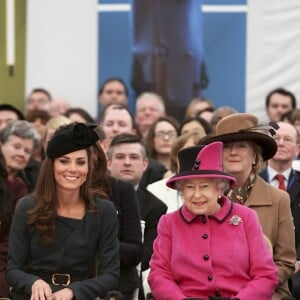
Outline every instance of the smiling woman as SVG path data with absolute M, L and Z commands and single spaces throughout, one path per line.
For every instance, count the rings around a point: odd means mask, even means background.
M 256 299 L 267 300 L 271 299 L 278 281 L 276 268 L 270 251 L 266 243 L 256 214 L 249 208 L 232 203 L 224 194 L 225 190 L 236 183 L 235 178 L 224 172 L 222 168 L 222 142 L 215 142 L 205 146 L 196 146 L 183 149 L 178 153 L 179 167 L 179 172 L 167 181 L 167 187 L 179 190 L 184 201 L 183 206 L 178 210 L 161 217 L 158 227 L 158 234 L 153 247 L 153 253 L 150 263 L 150 273 L 148 279 L 155 300 L 166 299 L 180 300 L 185 299 L 208 299 L 212 300 L 221 299 L 225 300 L 234 299 Z
M 119 267 L 119 247 L 117 238 L 118 226 L 116 212 L 111 202 L 95 195 L 104 195 L 100 188 L 89 188 L 91 180 L 91 165 L 92 155 L 90 147 L 99 139 L 93 126 L 87 126 L 82 123 L 72 123 L 58 129 L 48 143 L 46 152 L 47 156 L 42 165 L 38 182 L 34 194 L 21 199 L 14 218 L 9 242 L 7 278 L 12 287 L 12 299 L 21 299 L 17 296 L 23 295 L 27 299 L 36 300 L 45 299 L 94 299 L 98 297 L 104 297 L 108 291 L 118 287 Z

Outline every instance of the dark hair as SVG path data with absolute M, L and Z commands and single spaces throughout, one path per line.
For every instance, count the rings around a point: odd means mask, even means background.
M 30 110 L 26 115 L 26 120 L 29 122 L 33 122 L 38 119 L 42 119 L 41 120 L 44 125 L 49 121 L 51 117 L 47 110 L 33 109 L 35 110 Z
M 184 120 L 181 124 L 178 129 L 178 134 L 181 135 L 182 128 L 188 123 L 195 121 L 199 123 L 203 128 L 206 134 L 208 134 L 212 133 L 212 128 L 210 124 L 203 118 L 199 116 L 200 117 L 190 117 Z
M 159 117 L 150 127 L 147 134 L 146 139 L 146 146 L 148 153 L 149 157 L 156 159 L 157 155 L 157 151 L 155 149 L 154 143 L 155 131 L 157 124 L 161 122 L 167 122 L 173 126 L 176 132 L 177 135 L 178 133 L 179 124 L 178 121 L 176 119 L 170 116 L 161 116 L 163 117 Z
M 96 143 L 96 144 L 92 146 L 93 154 L 92 176 L 91 185 L 92 188 L 99 187 L 101 187 L 102 197 L 107 198 L 107 199 L 111 197 L 112 193 L 111 183 L 109 177 L 107 173 L 107 160 L 104 152 L 102 148 L 100 140 Z
M 266 108 L 268 108 L 270 104 L 270 99 L 272 95 L 276 94 L 276 93 L 281 95 L 290 97 L 291 101 L 292 107 L 294 110 L 296 107 L 296 100 L 295 95 L 291 92 L 285 89 L 280 87 L 275 89 L 270 92 L 269 93 L 266 98 Z
M 141 145 L 141 150 L 144 158 L 148 157 L 147 156 L 147 152 L 146 147 L 142 140 L 139 136 L 133 134 L 125 133 L 121 133 L 113 138 L 108 149 L 107 154 L 110 159 L 112 158 L 113 150 L 113 149 L 116 145 L 127 144 L 127 143 L 132 144 L 137 143 Z
M 70 117 L 73 113 L 75 113 L 79 115 L 88 123 L 94 123 L 95 121 L 91 115 L 85 110 L 81 108 L 77 108 L 71 108 L 67 110 L 64 114 L 66 117 Z
M 291 110 L 286 112 L 280 117 L 280 121 L 284 121 L 286 120 L 290 123 L 291 123 L 292 113 L 293 115 L 293 110 Z
M 291 113 L 290 121 L 292 125 L 293 123 L 293 126 L 296 120 L 300 120 L 300 109 L 294 109 Z
M 126 96 L 128 96 L 128 89 L 125 83 L 121 78 L 117 77 L 109 77 L 111 78 L 106 79 L 102 84 L 98 92 L 98 97 L 102 94 L 105 87 L 108 83 L 116 81 L 120 83 L 122 85 L 123 85 L 125 92 Z
M 52 100 L 52 96 L 51 96 L 50 92 L 43 88 L 36 88 L 32 89 L 33 90 L 29 93 L 28 98 L 30 98 L 30 96 L 34 93 L 42 93 L 46 95 L 49 99 L 50 101 Z
M 17 116 L 18 120 L 25 120 L 25 118 L 22 112 L 16 107 L 10 104 L 4 103 L 5 104 L 0 104 L 0 111 L 9 111 L 14 112 Z

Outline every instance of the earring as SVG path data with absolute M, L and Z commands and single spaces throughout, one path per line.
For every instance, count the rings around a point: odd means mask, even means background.
M 222 195 L 220 195 L 219 194 L 218 199 L 221 199 Z

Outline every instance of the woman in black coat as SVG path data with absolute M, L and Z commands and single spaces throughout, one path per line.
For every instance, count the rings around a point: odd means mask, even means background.
M 92 153 L 90 148 L 98 139 L 97 134 L 89 127 L 81 123 L 67 125 L 59 129 L 48 143 L 45 159 L 42 166 L 34 195 L 22 198 L 17 207 L 10 232 L 8 254 L 7 279 L 13 290 L 12 299 L 20 299 L 20 295 L 26 299 L 36 300 L 47 299 L 68 300 L 79 299 L 92 300 L 98 297 L 104 298 L 108 291 L 118 288 L 119 281 L 119 245 L 117 237 L 118 225 L 116 210 L 110 201 L 103 199 L 105 195 L 103 191 L 90 188 L 92 172 Z M 102 161 L 102 168 L 106 168 L 106 160 Z

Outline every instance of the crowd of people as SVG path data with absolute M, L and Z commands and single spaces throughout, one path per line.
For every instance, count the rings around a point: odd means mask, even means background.
M 54 99 L 45 88 L 35 88 L 26 96 L 24 113 L 9 103 L 0 104 L 0 298 L 40 300 L 105 299 L 146 300 L 220 299 L 253 300 L 300 300 L 300 171 L 295 163 L 299 155 L 300 111 L 293 93 L 283 88 L 274 89 L 266 97 L 266 113 L 269 120 L 261 124 L 255 115 L 236 111 L 232 106 L 215 107 L 213 101 L 199 97 L 191 100 L 180 120 L 170 115 L 162 97 L 154 92 L 145 91 L 137 97 L 134 113 L 128 107 L 128 90 L 122 79 L 115 77 L 106 80 L 98 91 L 99 114 L 93 117 L 82 107 L 72 107 L 69 101 L 60 98 Z

